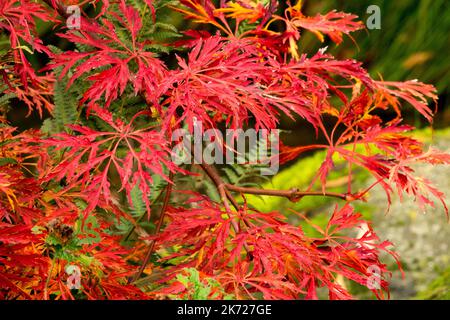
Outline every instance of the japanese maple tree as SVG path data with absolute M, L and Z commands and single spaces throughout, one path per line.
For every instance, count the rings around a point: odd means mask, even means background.
M 415 80 L 400 82 L 376 80 L 356 60 L 338 60 L 323 49 L 311 55 L 299 52 L 303 32 L 313 32 L 322 43 L 327 38 L 339 45 L 347 34 L 364 28 L 356 15 L 334 11 L 306 17 L 301 1 L 281 3 L 275 0 L 178 0 L 3 0 L 0 4 L 0 36 L 11 44 L 0 58 L 1 89 L 0 108 L 0 299 L 125 299 L 196 298 L 191 278 L 208 288 L 207 299 L 316 299 L 324 289 L 331 300 L 353 298 L 345 284 L 349 280 L 368 288 L 379 298 L 388 298 L 390 273 L 380 255 L 385 252 L 400 261 L 390 242 L 380 239 L 370 225 L 352 206 L 379 184 L 385 191 L 388 204 L 393 194 L 413 196 L 422 209 L 438 200 L 445 207 L 444 194 L 423 177 L 415 176 L 412 163 L 450 164 L 450 155 L 432 148 L 428 149 L 411 134 L 413 127 L 403 123 L 402 110 L 409 104 L 431 123 L 435 112 L 429 104 L 438 99 L 434 87 Z M 313 135 L 327 142 L 298 146 L 280 145 L 282 164 L 296 159 L 308 150 L 325 150 L 323 162 L 307 190 L 272 190 L 229 182 L 221 167 L 195 158 L 190 165 L 174 162 L 172 134 L 181 127 L 192 133 L 198 121 L 207 129 L 278 129 L 282 117 L 309 124 Z M 259 212 L 246 201 L 245 194 L 267 195 L 301 202 L 304 197 L 328 197 L 337 201 L 326 226 L 315 226 L 303 212 L 289 212 L 315 229 L 312 235 L 287 220 L 285 212 Z M 20 132 L 7 123 L 6 114 L 19 100 L 43 119 L 42 128 Z M 338 158 L 345 160 L 349 179 L 344 193 L 327 191 L 327 182 Z M 357 166 L 372 174 L 374 183 L 356 190 L 352 172 Z M 53 45 L 44 39 L 37 26 L 50 23 Z M 176 16 L 188 20 L 179 31 L 169 18 Z M 79 269 L 78 285 L 71 287 L 74 267 Z M 67 24 L 68 19 L 80 19 L 78 28 Z M 393 118 L 387 120 L 379 114 L 392 110 Z M 217 141 L 221 148 L 238 152 L 222 141 Z M 43 56 L 44 66 L 37 66 L 35 55 Z M 374 269 L 379 270 L 378 285 L 374 285 Z M 82 15 L 73 17 L 73 4 Z M 201 182 L 209 180 L 212 189 Z

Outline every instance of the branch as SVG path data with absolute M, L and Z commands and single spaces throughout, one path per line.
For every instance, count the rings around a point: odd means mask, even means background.
M 239 211 L 239 205 L 229 191 L 233 191 L 242 193 L 264 195 L 285 197 L 294 202 L 299 200 L 305 196 L 325 196 L 339 198 L 347 201 L 354 200 L 353 196 L 344 194 L 328 192 L 301 192 L 297 189 L 293 189 L 288 191 L 280 190 L 268 190 L 253 188 L 240 187 L 225 183 L 215 168 L 205 163 L 201 163 L 200 166 L 212 181 L 215 185 L 220 195 L 222 201 L 228 213 L 228 215 L 231 219 L 231 210 L 229 206 L 228 201 L 232 203 L 236 210 Z M 239 231 L 239 225 L 236 221 L 232 220 L 232 226 L 236 233 L 236 235 Z M 250 251 L 246 243 L 244 243 L 245 250 L 249 253 Z M 245 220 L 242 220 L 247 227 Z
M 143 217 L 147 215 L 147 213 L 145 213 L 139 217 L 135 222 L 135 223 L 130 229 L 125 236 L 124 235 L 123 241 L 127 241 L 131 235 L 137 227 L 139 222 L 141 221 Z M 153 202 L 154 203 L 156 203 L 160 201 L 160 199 L 164 193 L 165 189 L 161 189 L 157 196 Z
M 217 172 L 215 168 L 206 164 L 202 163 L 201 166 L 202 168 L 207 174 L 215 184 L 218 189 L 220 194 L 221 189 L 225 189 L 223 191 L 227 197 L 232 202 L 234 207 L 237 209 L 238 205 L 232 196 L 230 197 L 229 190 L 233 191 L 246 194 L 265 195 L 272 196 L 285 197 L 294 202 L 297 201 L 306 196 L 320 196 L 333 197 L 348 201 L 354 198 L 347 194 L 328 192 L 302 192 L 295 188 L 290 190 L 278 190 L 262 189 L 246 187 L 241 187 L 230 184 L 224 183 L 218 172 Z
M 200 165 L 214 183 L 219 191 L 219 192 L 221 196 L 222 200 L 224 200 L 228 199 L 236 210 L 239 210 L 239 206 L 238 204 L 229 192 L 229 191 L 222 179 L 220 175 L 215 168 L 207 164 L 203 163 Z
M 174 176 L 173 172 L 169 172 L 169 181 L 167 187 L 160 214 L 155 233 L 157 236 L 160 232 L 165 215 L 166 210 L 168 206 L 172 189 L 172 184 L 170 181 L 173 181 Z M 156 242 L 156 239 L 151 241 L 150 246 L 147 252 L 143 262 L 138 271 L 133 277 L 131 282 L 134 282 L 140 278 L 153 253 Z
M 200 166 L 205 172 L 213 182 L 218 190 L 221 199 L 230 218 L 231 218 L 231 209 L 228 202 L 229 200 L 237 211 L 239 211 L 239 206 L 235 199 L 230 193 L 220 175 L 214 167 L 207 164 L 196 158 L 195 152 L 191 152 L 194 158 L 200 165 Z M 232 226 L 236 233 L 237 234 L 240 228 L 237 222 L 232 219 Z
M 228 201 L 230 201 L 235 209 L 239 212 L 239 206 L 238 204 L 227 188 L 227 184 L 223 181 L 216 169 L 208 164 L 203 163 L 199 165 L 203 169 L 213 182 L 218 190 L 222 201 L 227 211 L 227 212 L 231 212 L 231 208 L 229 206 Z M 237 224 L 232 227 L 234 227 L 236 232 L 238 232 L 239 228 Z
M 353 199 L 352 195 L 338 193 L 328 192 L 302 192 L 295 188 L 290 190 L 278 190 L 262 189 L 246 187 L 241 187 L 229 184 L 225 184 L 225 188 L 236 192 L 248 194 L 263 195 L 282 197 L 286 197 L 291 201 L 295 202 L 306 196 L 322 196 L 338 198 L 344 200 L 349 201 Z

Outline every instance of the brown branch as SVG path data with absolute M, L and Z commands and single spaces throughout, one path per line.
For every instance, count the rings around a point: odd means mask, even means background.
M 224 198 L 228 199 L 236 210 L 239 210 L 239 206 L 232 195 L 230 194 L 228 188 L 227 190 L 226 185 L 223 181 L 221 177 L 215 168 L 207 164 L 203 163 L 200 165 L 214 183 L 219 190 L 219 194 L 222 190 L 223 195 L 227 197 Z
M 228 200 L 229 200 L 237 211 L 239 211 L 239 206 L 227 188 L 220 175 L 214 167 L 209 165 L 205 163 L 200 164 L 202 169 L 203 169 L 213 182 L 218 190 L 222 201 L 226 209 L 228 217 L 231 219 L 231 225 L 237 235 L 240 229 L 239 225 L 236 221 L 232 219 L 231 212 L 231 208 L 229 207 Z M 244 243 L 243 246 L 246 252 L 250 254 L 250 250 L 248 247 L 247 243 Z M 247 227 L 248 226 L 245 220 L 242 220 Z
M 247 194 L 264 195 L 281 197 L 285 197 L 292 201 L 297 201 L 306 196 L 319 196 L 332 197 L 339 198 L 343 200 L 348 200 L 350 199 L 349 195 L 340 193 L 328 192 L 307 192 L 309 191 L 302 192 L 295 188 L 290 190 L 278 190 L 262 189 L 246 187 L 241 187 L 230 184 L 225 184 L 219 174 L 214 167 L 208 165 L 203 163 L 201 166 L 214 183 L 219 190 L 219 192 L 225 194 L 227 199 L 228 199 L 232 202 L 236 209 L 238 208 L 238 205 L 234 199 L 228 191 L 233 191 Z
M 297 201 L 306 196 L 319 196 L 332 197 L 339 198 L 343 200 L 350 200 L 351 196 L 346 194 L 330 192 L 302 192 L 295 188 L 290 190 L 278 190 L 262 189 L 246 187 L 241 187 L 229 184 L 225 184 L 225 188 L 229 190 L 245 194 L 264 195 L 281 197 L 285 197 L 294 202 Z
M 196 160 L 200 162 L 200 166 L 203 170 L 214 183 L 220 195 L 220 197 L 227 211 L 229 217 L 231 218 L 231 210 L 229 206 L 228 201 L 232 203 L 236 210 L 239 211 L 239 205 L 229 191 L 233 191 L 241 193 L 275 196 L 288 198 L 291 201 L 298 201 L 306 196 L 319 196 L 334 197 L 348 201 L 354 199 L 351 195 L 329 192 L 307 192 L 309 191 L 302 192 L 297 189 L 293 189 L 288 191 L 284 190 L 276 190 L 252 188 L 241 187 L 225 183 L 222 179 L 216 168 L 200 161 Z M 236 233 L 236 235 L 239 231 L 239 225 L 236 221 L 232 220 L 232 226 Z M 249 253 L 251 253 L 246 243 L 244 243 L 244 249 Z M 242 220 L 247 227 L 246 220 Z
M 169 177 L 169 181 L 167 186 L 165 195 L 160 213 L 160 216 L 155 231 L 155 235 L 158 235 L 160 232 L 167 208 L 169 203 L 170 197 L 172 190 L 172 184 L 174 176 L 173 172 L 170 172 Z M 153 253 L 156 242 L 156 239 L 151 241 L 150 245 L 143 262 L 140 267 L 138 272 L 133 277 L 131 282 L 134 282 L 140 278 L 146 267 Z
M 145 213 L 139 217 L 135 222 L 135 224 L 134 224 L 123 238 L 123 241 L 127 241 L 136 228 L 141 219 L 148 214 Z M 153 203 L 157 203 L 160 199 L 164 193 L 165 189 L 161 189 L 158 194 L 158 195 L 153 202 Z
M 239 212 L 239 206 L 238 204 L 229 192 L 229 191 L 226 187 L 226 185 L 215 168 L 205 163 L 200 164 L 201 167 L 213 182 L 218 190 L 222 201 L 227 211 L 227 212 L 231 212 L 231 208 L 229 206 L 228 201 L 230 201 L 235 209 Z M 234 220 L 232 223 L 236 233 L 239 231 L 239 226 Z

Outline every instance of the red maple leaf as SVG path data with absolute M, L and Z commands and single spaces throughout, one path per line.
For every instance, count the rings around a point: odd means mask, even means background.
M 153 173 L 159 175 L 168 180 L 165 173 L 165 168 L 171 171 L 176 169 L 175 165 L 170 161 L 170 152 L 168 148 L 167 141 L 161 133 L 151 128 L 137 130 L 133 128 L 133 120 L 144 113 L 136 114 L 132 121 L 126 124 L 119 119 L 114 119 L 110 112 L 93 104 L 92 109 L 95 115 L 111 127 L 111 131 L 97 131 L 90 128 L 78 125 L 69 126 L 76 134 L 61 133 L 42 141 L 48 147 L 54 146 L 58 150 L 65 150 L 64 159 L 54 167 L 44 174 L 46 180 L 55 179 L 60 180 L 65 178 L 69 188 L 82 186 L 88 205 L 86 212 L 92 211 L 102 198 L 108 204 L 114 198 L 110 191 L 111 186 L 108 175 L 112 167 L 118 172 L 122 186 L 119 190 L 125 190 L 129 196 L 134 186 L 138 186 L 142 191 L 148 212 L 150 213 L 150 204 L 148 199 Z M 118 152 L 122 149 L 126 150 L 125 156 L 119 156 Z
M 89 102 L 89 108 L 104 96 L 106 107 L 120 95 L 123 94 L 128 84 L 133 86 L 135 94 L 145 91 L 150 98 L 154 98 L 154 92 L 159 81 L 165 74 L 165 65 L 150 52 L 144 50 L 144 43 L 139 41 L 138 34 L 142 27 L 142 22 L 138 11 L 131 6 L 127 6 L 124 0 L 120 0 L 119 4 L 120 14 L 110 13 L 109 17 L 101 17 L 98 22 L 81 18 L 81 28 L 77 30 L 71 30 L 64 34 L 58 34 L 59 36 L 77 44 L 88 46 L 92 50 L 83 52 L 67 51 L 53 56 L 55 62 L 44 69 L 63 67 L 61 78 L 75 65 L 75 68 L 68 85 L 72 85 L 74 81 L 83 75 L 87 75 L 87 80 L 93 83 L 84 94 L 80 103 Z M 111 19 L 115 19 L 128 33 L 131 41 L 125 41 L 116 31 L 116 26 Z

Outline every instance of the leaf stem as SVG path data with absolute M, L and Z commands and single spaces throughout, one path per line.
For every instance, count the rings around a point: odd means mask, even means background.
M 155 234 L 157 236 L 160 232 L 170 198 L 172 190 L 172 184 L 170 181 L 173 181 L 174 175 L 172 171 L 169 174 L 169 182 L 167 186 L 166 191 L 161 210 L 159 220 L 156 227 Z M 153 253 L 156 242 L 156 239 L 151 241 L 150 245 L 143 262 L 140 267 L 137 273 L 133 277 L 131 282 L 134 282 L 140 278 L 144 271 L 146 266 L 148 263 Z
M 44 289 L 44 300 L 49 300 L 48 292 L 48 288 L 50 281 L 53 270 L 54 269 L 55 261 L 54 259 L 51 259 L 51 264 L 48 273 Z

